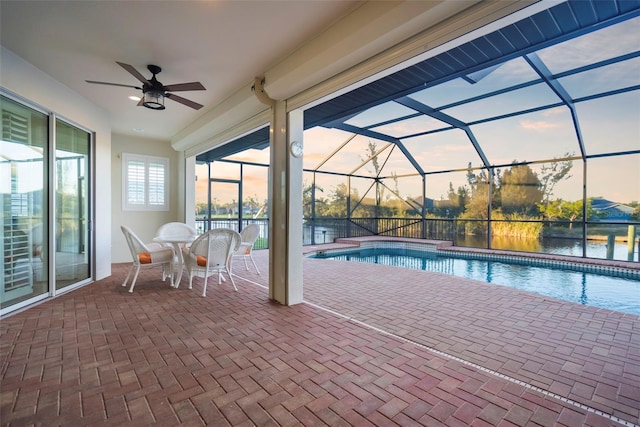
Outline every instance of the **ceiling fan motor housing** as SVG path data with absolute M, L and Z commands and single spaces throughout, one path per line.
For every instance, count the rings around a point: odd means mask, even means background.
M 158 92 L 164 95 L 166 90 L 163 84 L 156 79 L 156 74 L 161 73 L 161 67 L 154 65 L 148 65 L 147 67 L 152 74 L 153 74 L 152 78 L 143 84 L 143 93 L 147 92 L 152 91 Z

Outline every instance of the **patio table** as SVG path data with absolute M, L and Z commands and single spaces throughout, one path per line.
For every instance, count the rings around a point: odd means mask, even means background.
M 172 245 L 176 254 L 177 262 L 173 262 L 174 266 L 173 270 L 177 270 L 175 280 L 172 271 L 171 283 L 171 287 L 178 288 L 184 271 L 184 258 L 182 252 L 181 246 L 188 244 L 193 242 L 197 236 L 193 235 L 175 236 L 155 237 L 153 240 L 160 243 L 168 243 Z

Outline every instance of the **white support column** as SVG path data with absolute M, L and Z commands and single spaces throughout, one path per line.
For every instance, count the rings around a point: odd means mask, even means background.
M 195 191 L 195 181 L 196 177 L 195 173 L 196 161 L 196 156 L 185 157 L 184 152 L 180 152 L 179 157 L 181 171 L 179 172 L 185 177 L 181 183 L 181 190 L 182 194 L 180 198 L 183 204 L 179 213 L 179 217 L 183 219 L 185 223 L 194 226 L 196 225 L 195 206 L 196 202 Z
M 302 201 L 302 157 L 293 156 L 290 147 L 293 140 L 302 143 L 303 133 L 303 112 L 298 110 L 286 114 L 286 102 L 279 101 L 273 106 L 270 133 L 269 206 L 269 294 L 270 298 L 284 305 L 292 305 L 302 302 L 303 296 L 302 269 L 302 222 L 303 218 Z

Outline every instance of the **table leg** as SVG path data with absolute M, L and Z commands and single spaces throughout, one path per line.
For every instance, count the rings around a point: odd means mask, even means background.
M 174 247 L 176 251 L 177 257 L 177 266 L 176 276 L 172 283 L 172 287 L 178 288 L 183 274 L 184 266 L 184 260 L 181 248 L 179 243 L 173 243 Z M 173 274 L 172 277 L 173 279 Z

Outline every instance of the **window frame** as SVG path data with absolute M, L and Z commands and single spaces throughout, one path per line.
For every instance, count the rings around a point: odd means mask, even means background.
M 170 162 L 169 158 L 122 152 L 122 211 L 169 211 L 169 166 Z M 129 175 L 129 166 L 131 162 L 140 162 L 144 164 L 143 171 L 144 179 L 142 193 L 143 203 L 131 203 L 129 197 L 132 179 Z M 150 202 L 152 192 L 150 190 L 150 171 L 152 166 L 161 165 L 164 173 L 162 186 L 163 204 Z

